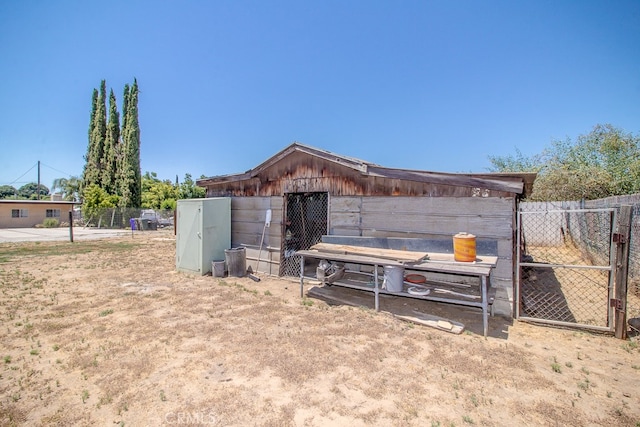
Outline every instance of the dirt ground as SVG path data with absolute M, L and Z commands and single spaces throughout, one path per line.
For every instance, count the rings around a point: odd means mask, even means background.
M 489 338 L 482 337 L 480 311 L 447 307 L 451 319 L 465 322 L 467 332 L 457 335 L 401 321 L 385 311 L 378 313 L 368 308 L 333 306 L 311 298 L 300 299 L 298 282 L 261 276 L 260 283 L 246 278 L 199 277 L 175 271 L 175 238 L 169 230 L 96 241 L 0 244 L 0 425 L 51 425 L 156 426 L 160 425 L 357 426 L 576 426 L 603 425 L 640 426 L 640 347 L 637 337 L 624 342 L 610 336 L 541 326 L 491 317 Z M 425 313 L 436 306 L 424 306 Z

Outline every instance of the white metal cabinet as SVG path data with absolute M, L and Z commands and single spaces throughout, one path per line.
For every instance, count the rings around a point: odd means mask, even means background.
M 229 249 L 231 245 L 231 198 L 208 198 L 206 199 L 196 199 L 178 200 L 177 205 L 176 270 L 204 275 L 212 271 L 212 261 L 225 259 L 225 249 Z

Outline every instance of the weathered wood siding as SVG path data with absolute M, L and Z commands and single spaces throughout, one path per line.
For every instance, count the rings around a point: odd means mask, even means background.
M 346 236 L 420 238 L 427 239 L 448 239 L 460 231 L 472 233 L 480 240 L 496 240 L 498 263 L 491 277 L 492 284 L 498 289 L 494 308 L 497 314 L 511 316 L 513 304 L 513 272 L 514 265 L 513 248 L 515 200 L 511 198 L 477 197 L 459 198 L 403 197 L 370 197 L 354 196 L 344 197 L 329 197 L 329 234 Z M 279 270 L 283 215 L 283 197 L 232 197 L 231 202 L 231 240 L 234 247 L 246 247 L 247 265 L 256 271 L 277 275 Z M 260 246 L 267 209 L 272 211 L 271 227 L 266 228 L 262 252 Z
M 246 247 L 247 267 L 251 267 L 253 271 L 259 271 L 277 275 L 279 271 L 280 253 L 280 245 L 282 238 L 283 197 L 232 197 L 231 202 L 231 239 L 233 247 Z M 269 227 L 265 228 L 265 219 L 268 208 L 272 210 L 272 219 Z M 260 252 L 260 245 L 264 231 L 263 248 Z M 261 261 L 258 267 L 258 257 Z
M 234 181 L 221 180 L 217 183 L 214 179 L 206 183 L 207 197 L 238 197 L 257 196 L 262 197 L 281 196 L 287 193 L 326 192 L 333 196 L 363 195 L 368 196 L 415 196 L 438 197 L 470 197 L 476 194 L 491 197 L 510 197 L 511 193 L 487 189 L 475 188 L 471 185 L 457 185 L 420 182 L 404 179 L 394 179 L 368 175 L 340 164 L 300 153 L 294 153 L 274 163 L 271 167 L 259 172 L 256 176 Z M 465 182 L 465 177 L 458 177 L 459 182 Z
M 436 177 L 432 183 L 398 178 L 412 175 L 399 172 L 397 177 L 382 177 L 371 167 L 370 174 L 324 158 L 293 152 L 274 161 L 264 168 L 260 167 L 241 176 L 212 178 L 205 180 L 208 197 L 232 197 L 232 245 L 247 247 L 247 264 L 255 270 L 277 274 L 280 260 L 280 247 L 283 235 L 283 206 L 285 193 L 325 192 L 329 194 L 329 234 L 347 236 L 380 237 L 411 237 L 427 239 L 448 238 L 461 231 L 473 233 L 480 239 L 492 239 L 497 242 L 499 262 L 492 276 L 492 283 L 499 289 L 495 305 L 496 312 L 507 315 L 512 313 L 513 291 L 515 210 L 516 198 L 515 193 L 473 187 L 478 180 L 462 177 Z M 260 252 L 260 244 L 267 208 L 272 210 L 272 225 L 266 230 L 264 247 Z M 255 267 L 260 256 L 260 267 Z
M 492 284 L 498 289 L 494 308 L 497 314 L 511 316 L 513 300 L 513 247 L 515 203 L 514 198 L 471 198 L 389 197 L 335 196 L 329 198 L 329 234 L 345 236 L 419 238 L 428 239 L 449 239 L 461 230 L 477 235 L 478 240 L 496 240 L 498 264 L 491 276 Z M 246 247 L 247 263 L 253 270 L 275 275 L 279 274 L 280 253 L 283 225 L 283 197 L 232 197 L 232 247 Z M 272 210 L 272 223 L 265 231 L 263 251 L 259 251 L 267 208 Z
M 431 239 L 450 238 L 455 234 L 462 231 L 474 234 L 478 239 L 493 240 L 497 241 L 498 263 L 491 276 L 492 284 L 498 289 L 494 306 L 496 313 L 511 316 L 513 306 L 514 236 L 515 198 L 492 198 L 472 197 L 468 198 L 444 197 L 435 198 L 425 197 L 331 197 L 330 201 L 329 226 L 331 235 L 378 237 L 395 237 Z

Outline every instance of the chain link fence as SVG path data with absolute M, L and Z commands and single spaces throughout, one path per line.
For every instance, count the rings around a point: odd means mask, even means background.
M 627 318 L 640 318 L 640 203 L 633 205 L 632 215 L 631 232 L 629 244 L 629 264 L 628 283 L 627 306 Z
M 157 210 L 138 208 L 105 208 L 97 211 L 90 216 L 83 213 L 82 210 L 74 211 L 74 226 L 91 227 L 113 229 L 129 229 L 133 226 L 137 229 L 154 229 L 168 227 L 173 227 L 174 221 L 174 210 Z
M 624 196 L 618 196 L 586 202 L 584 206 L 592 208 L 611 207 L 619 210 L 620 206 L 625 205 L 632 206 L 630 234 L 628 241 L 629 247 L 628 272 L 627 283 L 627 301 L 626 305 L 627 311 L 627 318 L 640 318 L 640 194 Z
M 546 319 L 563 322 L 603 325 L 605 317 L 599 301 L 604 301 L 605 271 L 591 268 L 611 263 L 611 233 L 618 233 L 617 225 L 608 219 L 612 215 L 617 217 L 621 206 L 626 205 L 632 206 L 630 234 L 628 238 L 629 250 L 626 305 L 628 318 L 640 318 L 640 194 L 626 196 L 619 196 L 584 202 L 521 203 L 522 219 L 521 267 L 518 272 L 520 276 L 520 315 Z M 553 267 L 549 264 L 564 262 L 583 264 L 590 267 L 580 268 Z M 608 215 L 601 213 L 608 209 L 616 213 Z M 546 241 L 535 239 L 541 235 L 546 236 Z M 535 229 L 548 231 L 535 234 Z M 585 209 L 583 214 L 577 214 L 580 209 Z
M 581 210 L 568 209 L 550 210 L 548 204 L 528 204 L 524 203 L 519 214 L 520 222 L 519 316 L 557 323 L 577 324 L 595 328 L 609 329 L 611 311 L 609 307 L 610 291 L 612 283 L 611 262 L 611 235 L 614 213 L 613 209 Z
M 280 276 L 300 276 L 300 256 L 295 255 L 295 251 L 308 249 L 312 246 L 321 241 L 323 235 L 328 233 L 328 193 L 291 193 L 286 195 L 286 202 L 285 211 L 286 215 L 284 243 L 282 246 Z

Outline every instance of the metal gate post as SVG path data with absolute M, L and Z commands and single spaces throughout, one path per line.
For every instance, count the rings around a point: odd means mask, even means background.
M 516 218 L 516 258 L 514 264 L 515 268 L 514 291 L 514 309 L 515 313 L 514 318 L 519 320 L 520 316 L 520 312 L 521 296 L 520 297 L 521 275 L 520 270 L 521 268 L 520 263 L 522 259 L 521 249 L 522 233 L 522 211 L 518 210 L 516 213 L 517 217 Z

